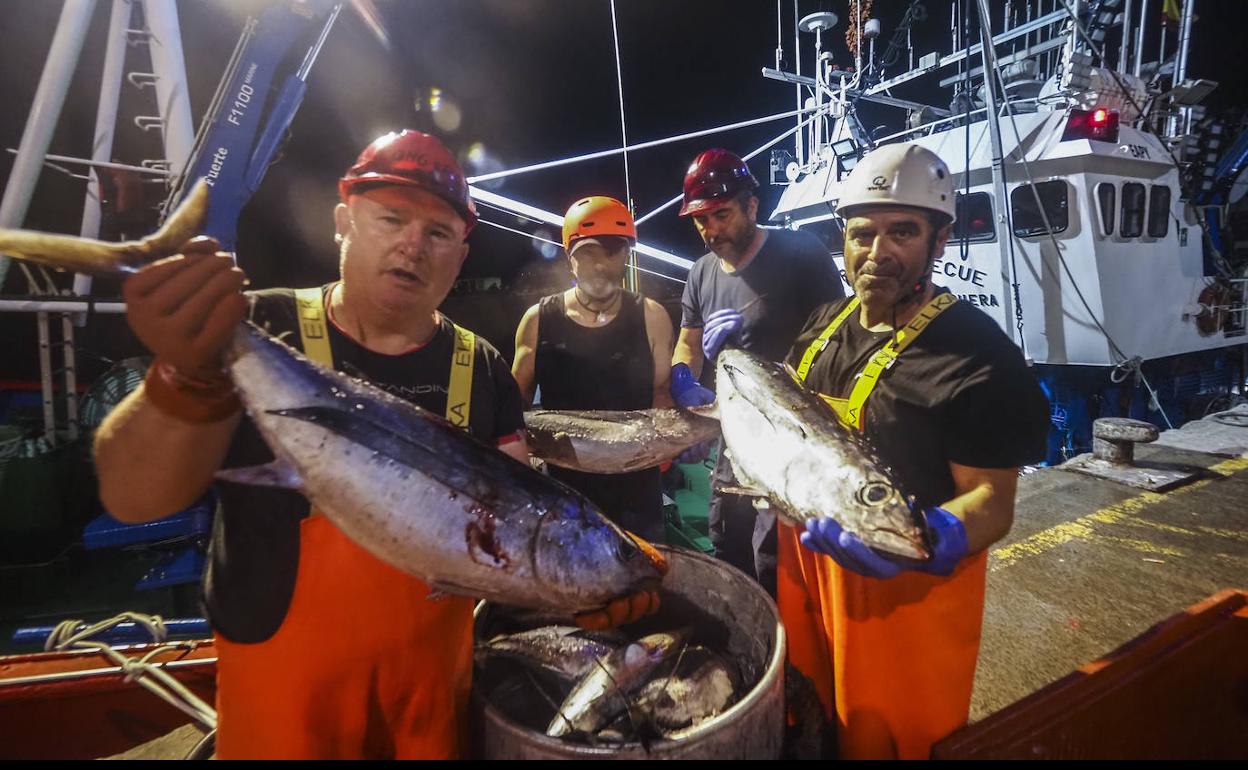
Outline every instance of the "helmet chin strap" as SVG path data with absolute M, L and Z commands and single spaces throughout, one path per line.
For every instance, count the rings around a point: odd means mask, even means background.
M 899 308 L 907 305 L 922 295 L 930 283 L 930 277 L 934 268 L 935 254 L 933 253 L 929 258 L 924 270 L 908 292 L 902 295 L 892 306 L 892 313 L 891 326 L 893 330 L 894 341 L 895 345 L 898 331 L 897 326 L 897 312 Z
M 896 314 L 897 308 L 901 307 L 911 302 L 922 294 L 926 289 L 930 283 L 930 277 L 934 268 L 935 255 L 933 254 L 929 259 L 922 273 L 909 290 L 896 301 L 893 306 L 893 313 Z

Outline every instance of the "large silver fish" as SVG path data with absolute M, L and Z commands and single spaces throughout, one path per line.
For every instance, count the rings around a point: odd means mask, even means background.
M 248 413 L 278 460 L 269 466 L 223 471 L 220 476 L 230 481 L 286 487 L 300 491 L 346 535 L 382 560 L 425 581 L 435 589 L 512 605 L 569 612 L 600 608 L 613 599 L 660 582 L 664 561 L 656 550 L 610 523 L 584 496 L 466 434 L 446 421 L 366 383 L 316 365 L 248 323 L 235 334 L 227 369 Z
M 208 185 L 201 179 L 156 233 L 141 240 L 115 243 L 72 236 L 13 229 L 0 229 L 0 253 L 52 267 L 94 275 L 105 275 L 134 272 L 147 263 L 175 254 L 184 243 L 200 232 L 207 213 L 209 194 Z
M 831 517 L 874 549 L 890 554 L 922 560 L 930 557 L 925 535 L 901 490 L 864 442 L 844 428 L 829 405 L 795 380 L 789 369 L 736 348 L 720 352 L 717 363 L 717 400 L 714 411 L 719 418 L 727 453 L 741 490 L 767 499 L 780 516 L 799 526 L 814 517 Z
M 718 438 L 719 426 L 717 421 L 680 409 L 669 408 L 627 411 L 575 411 L 535 410 L 524 413 L 531 452 L 552 465 L 591 473 L 620 474 L 657 466 L 696 444 Z
M 565 699 L 547 729 L 547 736 L 560 737 L 577 731 L 592 733 L 605 725 L 617 714 L 625 709 L 628 695 L 645 684 L 656 669 L 665 661 L 678 654 L 683 645 L 687 631 L 651 634 L 621 648 L 607 656 L 577 684 Z

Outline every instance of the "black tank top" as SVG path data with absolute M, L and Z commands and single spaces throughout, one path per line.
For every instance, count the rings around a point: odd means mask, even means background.
M 540 390 L 542 408 L 568 410 L 620 410 L 647 409 L 652 406 L 654 365 L 645 325 L 644 298 L 624 290 L 618 314 L 604 327 L 584 327 L 567 317 L 563 293 L 544 297 L 539 304 L 539 328 L 534 379 Z M 619 525 L 651 541 L 665 541 L 660 473 L 656 468 L 618 475 L 591 474 L 551 467 L 551 475 L 583 493 Z
M 619 312 L 607 325 L 599 327 L 584 327 L 568 317 L 563 293 L 542 298 L 539 308 L 539 336 L 535 366 L 536 382 L 540 387 L 542 408 L 567 410 L 584 409 L 613 410 L 647 409 L 651 407 L 653 396 L 653 362 L 645 326 L 643 298 L 632 292 L 622 291 Z

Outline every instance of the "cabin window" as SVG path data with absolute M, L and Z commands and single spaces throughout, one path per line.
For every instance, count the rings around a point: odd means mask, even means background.
M 1150 197 L 1148 211 L 1147 231 L 1150 238 L 1163 239 L 1168 233 L 1168 227 L 1170 216 L 1170 203 L 1171 191 L 1169 187 L 1164 185 L 1153 185 L 1150 189 Z
M 1112 236 L 1114 232 L 1117 209 L 1116 192 L 1116 186 L 1111 183 L 1100 183 L 1095 187 L 1100 220 L 1101 236 Z
M 1124 183 L 1122 189 L 1121 219 L 1119 235 L 1124 238 L 1139 238 L 1144 231 L 1146 196 L 1146 189 L 1144 185 L 1139 183 Z
M 1054 234 L 1063 232 L 1068 228 L 1069 220 L 1068 185 L 1063 179 L 1037 183 L 1034 187 L 1024 184 L 1014 189 L 1011 194 L 1011 204 L 1014 232 L 1018 236 L 1034 236 L 1046 234 L 1045 217 Z M 1043 208 L 1043 217 L 1037 205 L 1037 193 Z
M 831 254 L 839 255 L 844 253 L 844 233 L 838 220 L 834 216 L 830 218 L 804 224 L 799 228 L 803 231 L 816 235 Z
M 958 193 L 956 200 L 956 220 L 951 240 L 990 241 L 995 238 L 995 228 L 990 194 L 986 192 L 976 192 L 967 194 Z

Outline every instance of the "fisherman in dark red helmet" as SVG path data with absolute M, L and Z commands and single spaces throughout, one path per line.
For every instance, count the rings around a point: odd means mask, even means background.
M 235 328 L 247 316 L 314 360 L 370 382 L 448 420 L 526 464 L 521 394 L 496 348 L 438 312 L 468 254 L 467 236 L 478 219 L 467 183 L 453 155 L 433 136 L 409 130 L 385 135 L 368 146 L 339 182 L 340 203 L 333 209 L 341 279 L 321 287 L 243 292 L 244 275 L 211 239 L 195 239 L 179 255 L 159 261 L 128 279 L 123 288 L 130 326 L 156 357 L 143 386 L 128 397 L 97 431 L 96 456 L 101 498 L 111 514 L 127 522 L 150 521 L 184 508 L 205 492 L 219 468 L 263 465 L 273 459 L 222 371 L 222 357 Z M 463 755 L 472 667 L 472 598 L 434 596 L 429 585 L 380 561 L 351 541 L 295 491 L 218 483 L 219 507 L 203 592 L 218 651 L 218 758 L 455 758 Z M 636 618 L 657 604 L 655 597 L 641 592 L 577 620 L 595 628 Z
M 742 158 L 725 149 L 709 149 L 698 155 L 686 173 L 680 217 L 690 217 L 709 250 L 690 270 L 683 295 L 681 328 L 673 356 L 671 395 L 678 405 L 686 407 L 712 402 L 715 357 L 726 344 L 742 348 L 774 361 L 782 361 L 791 343 L 814 308 L 845 295 L 833 258 L 816 237 L 799 231 L 759 227 L 757 182 Z M 718 491 L 734 484 L 731 469 L 721 452 L 715 473 L 709 514 L 711 538 L 721 558 L 756 578 L 774 594 L 776 541 L 773 516 L 757 514 L 750 499 Z M 698 452 L 689 452 L 684 459 L 698 460 Z

